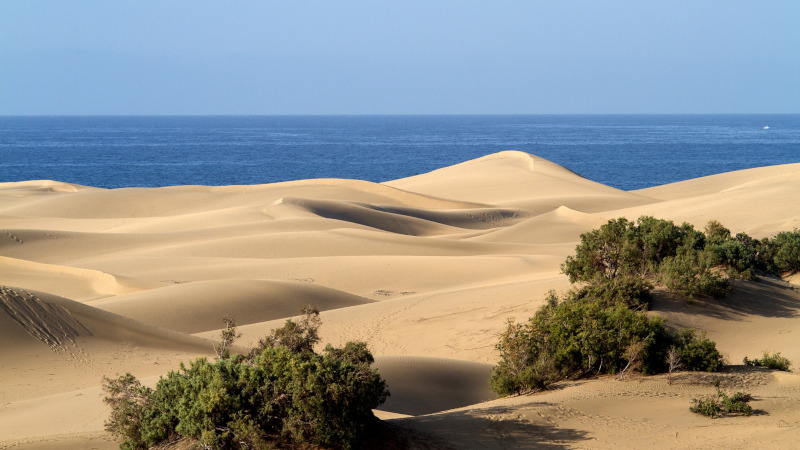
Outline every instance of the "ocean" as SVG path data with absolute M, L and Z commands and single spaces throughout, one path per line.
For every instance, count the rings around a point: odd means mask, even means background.
M 411 176 L 504 150 L 520 150 L 548 159 L 592 180 L 628 191 L 724 172 L 761 166 L 800 162 L 800 114 L 790 115 L 603 115 L 327 116 L 110 116 L 0 117 L 0 182 L 46 179 L 106 188 L 182 185 L 224 185 L 259 184 L 311 178 L 349 178 L 380 182 Z

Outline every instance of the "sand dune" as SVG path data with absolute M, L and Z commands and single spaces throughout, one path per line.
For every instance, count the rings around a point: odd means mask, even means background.
M 764 351 L 781 353 L 792 361 L 800 361 L 800 288 L 773 277 L 762 277 L 758 282 L 744 281 L 737 281 L 734 290 L 723 300 L 708 300 L 689 303 L 683 299 L 675 298 L 665 294 L 658 295 L 653 309 L 666 317 L 669 323 L 677 327 L 694 328 L 707 331 L 723 351 L 731 363 L 740 364 L 745 356 L 752 358 L 761 356 Z
M 310 302 L 322 309 L 321 341 L 339 345 L 354 339 L 367 341 L 393 394 L 378 414 L 398 429 L 426 433 L 423 447 L 472 448 L 744 447 L 753 442 L 776 448 L 791 448 L 800 436 L 800 379 L 797 375 L 742 368 L 720 375 L 727 387 L 752 390 L 759 416 L 711 421 L 688 412 L 691 397 L 710 391 L 711 381 L 680 373 L 678 382 L 669 386 L 662 377 L 583 380 L 537 395 L 495 400 L 486 381 L 497 359 L 496 340 L 508 317 L 524 320 L 538 309 L 546 292 L 570 287 L 558 268 L 584 233 L 616 217 L 650 215 L 701 226 L 715 218 L 734 231 L 762 237 L 800 226 L 800 164 L 746 170 L 630 192 L 599 184 L 536 156 L 510 150 L 425 174 L 380 184 L 356 180 L 309 180 L 253 186 L 138 188 L 108 190 L 44 180 L 0 184 L 0 402 L 0 447 L 37 448 L 114 447 L 102 430 L 106 410 L 101 401 L 100 379 L 129 371 L 151 383 L 182 361 L 210 354 L 224 315 L 233 315 L 242 330 L 241 346 L 251 345 Z M 687 302 L 659 292 L 653 314 L 663 315 L 671 326 L 704 329 L 733 364 L 766 351 L 779 352 L 800 365 L 800 295 L 795 284 L 766 277 L 759 282 L 740 282 L 728 300 Z
M 0 256 L 0 283 L 7 284 L 13 284 L 30 289 L 56 292 L 63 295 L 78 299 L 89 299 L 132 292 L 138 290 L 137 284 L 147 285 L 143 283 L 95 270 L 65 266 L 39 263 L 15 258 Z
M 800 191 L 797 187 L 800 182 L 800 164 L 791 164 L 753 169 L 711 176 L 638 191 L 642 195 L 662 199 L 662 202 L 635 209 L 629 209 L 613 212 L 620 215 L 644 214 L 693 224 L 701 229 L 711 219 L 719 220 L 734 232 L 745 232 L 758 238 L 772 235 L 779 231 L 800 227 Z
M 534 243 L 546 244 L 565 243 L 571 243 L 576 242 L 580 239 L 580 235 L 590 229 L 597 228 L 609 220 L 601 215 L 578 212 L 565 206 L 562 206 L 552 211 L 541 214 L 515 225 L 494 230 L 489 233 L 482 234 L 468 240 L 469 241 L 514 243 L 523 245 Z
M 51 347 L 67 345 L 67 341 L 79 341 L 82 336 L 132 343 L 139 345 L 197 351 L 202 348 L 202 353 L 208 353 L 210 342 L 185 334 L 172 331 L 117 315 L 88 305 L 50 294 L 4 286 L 0 290 L 0 295 L 4 312 L 3 322 L 9 325 L 3 329 L 9 339 L 18 340 L 18 336 L 25 331 Z M 9 317 L 16 323 L 16 327 L 10 324 Z
M 526 209 L 538 214 L 564 206 L 584 212 L 599 212 L 618 205 L 635 206 L 655 202 L 644 196 L 615 189 L 584 178 L 554 163 L 523 152 L 508 151 L 491 155 L 417 176 L 392 181 L 385 184 L 413 192 L 445 198 L 479 202 L 494 205 L 504 205 Z
M 223 280 L 180 284 L 124 295 L 93 302 L 92 306 L 146 323 L 186 333 L 196 333 L 221 328 L 223 316 L 233 317 L 239 326 L 294 316 L 306 305 L 314 305 L 321 310 L 341 308 L 369 303 L 367 299 L 332 289 L 299 282 L 247 280 Z

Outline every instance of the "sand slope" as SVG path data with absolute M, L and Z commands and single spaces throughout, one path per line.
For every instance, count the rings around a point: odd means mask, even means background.
M 139 188 L 108 190 L 44 180 L 0 184 L 0 431 L 0 447 L 40 448 L 115 447 L 103 432 L 102 378 L 129 371 L 151 383 L 182 361 L 210 355 L 224 315 L 232 315 L 241 326 L 241 345 L 251 345 L 311 302 L 322 310 L 321 340 L 337 345 L 356 339 L 367 341 L 393 394 L 378 414 L 409 435 L 424 436 L 419 447 L 472 448 L 744 447 L 754 440 L 769 447 L 791 448 L 800 436 L 800 383 L 796 375 L 741 368 L 721 376 L 725 387 L 752 390 L 759 416 L 711 421 L 688 412 L 691 397 L 711 391 L 710 380 L 684 373 L 670 386 L 663 377 L 583 380 L 534 396 L 495 400 L 486 383 L 497 353 L 493 346 L 508 317 L 524 320 L 537 310 L 547 290 L 570 287 L 558 267 L 584 233 L 616 217 L 650 215 L 701 226 L 716 218 L 735 233 L 743 231 L 759 237 L 800 226 L 800 165 L 777 166 L 717 175 L 629 193 L 601 185 L 536 156 L 509 150 L 422 175 L 380 184 L 356 180 L 311 180 L 255 186 Z M 691 303 L 659 293 L 653 309 L 675 327 L 692 326 L 706 331 L 732 363 L 778 350 L 800 365 L 800 295 L 795 285 L 769 278 L 757 283 L 741 282 L 729 300 Z

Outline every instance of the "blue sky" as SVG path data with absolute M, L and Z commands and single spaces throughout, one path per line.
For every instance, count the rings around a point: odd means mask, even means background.
M 796 1 L 475 1 L 242 1 L 220 2 L 174 1 L 0 1 L 0 115 L 57 114 L 511 114 L 652 113 L 800 113 L 800 2 Z

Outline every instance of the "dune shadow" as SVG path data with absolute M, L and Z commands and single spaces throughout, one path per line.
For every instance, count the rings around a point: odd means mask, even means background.
M 489 382 L 493 365 L 488 364 L 439 358 L 417 357 L 379 356 L 376 360 L 376 366 L 389 387 L 392 396 L 379 408 L 384 411 L 417 416 L 462 407 L 496 399 L 497 395 L 489 389 Z
M 720 319 L 736 320 L 746 315 L 753 315 L 774 318 L 791 318 L 800 316 L 800 293 L 793 286 L 774 276 L 763 276 L 757 281 L 737 281 L 733 283 L 733 288 L 725 298 L 719 299 L 706 298 L 693 301 L 689 301 L 683 297 L 664 292 L 656 292 L 650 310 L 668 313 L 686 313 L 697 314 Z
M 572 448 L 576 442 L 590 439 L 585 431 L 555 426 L 540 419 L 533 422 L 521 419 L 516 408 L 503 406 L 493 406 L 484 408 L 449 412 L 417 417 L 391 420 L 390 423 L 405 428 L 413 436 L 427 435 L 428 441 L 432 444 L 430 448 L 471 449 L 491 449 L 524 448 L 551 449 Z M 412 437 L 408 448 L 428 448 L 425 443 L 421 446 L 414 446 Z M 545 407 L 548 403 L 536 403 Z

